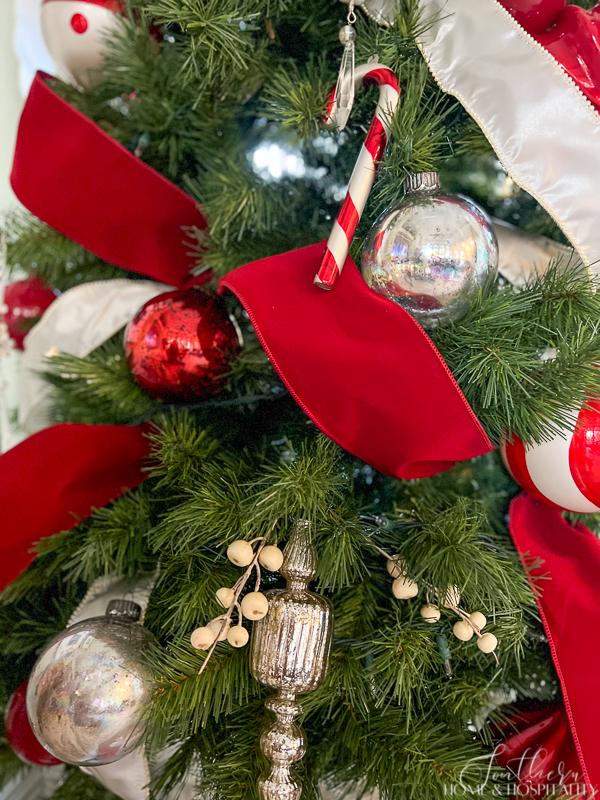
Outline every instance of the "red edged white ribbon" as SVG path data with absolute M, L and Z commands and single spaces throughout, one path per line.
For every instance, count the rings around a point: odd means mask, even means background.
M 598 188 L 600 184 L 600 117 L 596 109 L 552 54 L 523 29 L 498 0 L 479 0 L 476 4 L 461 0 L 423 0 L 421 4 L 425 24 L 418 43 L 432 74 L 442 90 L 456 97 L 483 131 L 510 177 L 534 198 L 555 220 L 592 273 L 600 274 L 600 227 L 598 223 Z M 550 7 L 546 0 L 529 6 Z
M 391 123 L 399 102 L 400 94 L 399 82 L 394 72 L 382 64 L 370 63 L 358 66 L 355 71 L 355 89 L 370 83 L 378 84 L 380 88 L 376 112 L 362 147 L 350 179 L 346 196 L 332 229 L 320 267 L 313 282 L 322 289 L 331 290 L 342 271 L 355 232 L 361 217 L 375 179 L 377 167 L 385 149 L 390 131 Z M 326 122 L 333 126 L 337 125 L 335 95 L 335 89 L 331 96 Z

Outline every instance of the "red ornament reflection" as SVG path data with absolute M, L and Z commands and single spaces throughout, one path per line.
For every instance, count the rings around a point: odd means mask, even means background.
M 4 303 L 6 307 L 4 315 L 4 321 L 7 326 L 9 335 L 19 350 L 23 350 L 25 336 L 39 320 L 45 311 L 56 298 L 56 292 L 41 281 L 38 277 L 35 276 L 13 282 L 6 287 L 4 295 Z
M 55 766 L 63 763 L 46 751 L 38 741 L 30 725 L 26 709 L 26 701 L 27 681 L 24 681 L 15 691 L 9 701 L 5 716 L 5 734 L 10 747 L 19 758 L 26 764 L 41 766 Z

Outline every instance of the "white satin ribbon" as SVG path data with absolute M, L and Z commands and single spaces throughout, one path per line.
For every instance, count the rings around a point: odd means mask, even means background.
M 98 579 L 92 584 L 83 600 L 71 617 L 69 625 L 92 617 L 105 615 L 107 604 L 114 599 L 126 599 L 138 603 L 142 609 L 141 621 L 142 623 L 157 574 L 132 580 L 116 576 L 106 576 Z M 99 767 L 81 768 L 83 772 L 93 777 L 106 788 L 124 800 L 149 800 L 150 796 L 148 785 L 152 776 L 152 770 L 143 747 L 138 748 L 117 762 Z M 200 797 L 195 790 L 197 777 L 191 771 L 182 783 L 166 800 L 193 800 Z M 157 758 L 157 766 L 164 763 L 177 747 L 161 752 Z
M 516 183 L 533 196 L 557 222 L 584 262 L 595 274 L 600 274 L 600 225 L 598 221 L 600 178 L 600 118 L 596 110 L 550 54 L 526 33 L 496 0 L 421 0 L 427 30 L 420 37 L 419 45 L 434 77 L 444 91 L 456 97 L 482 129 L 506 170 Z
M 57 298 L 30 332 L 25 339 L 20 386 L 19 424 L 29 434 L 48 426 L 49 397 L 52 389 L 38 374 L 47 368 L 46 355 L 54 348 L 64 353 L 84 358 L 126 325 L 145 302 L 159 294 L 173 288 L 157 282 L 118 279 L 86 283 L 69 290 Z
M 551 264 L 556 263 L 559 269 L 582 263 L 571 248 L 543 236 L 529 234 L 505 222 L 498 220 L 493 220 L 493 227 L 499 244 L 499 261 L 498 268 L 501 275 L 512 284 L 517 287 L 521 287 L 530 280 L 545 273 Z

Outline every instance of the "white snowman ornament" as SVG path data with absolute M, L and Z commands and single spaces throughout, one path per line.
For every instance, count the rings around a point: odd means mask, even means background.
M 84 88 L 92 86 L 100 79 L 107 37 L 121 25 L 123 6 L 122 0 L 42 0 L 41 20 L 44 39 L 61 77 Z

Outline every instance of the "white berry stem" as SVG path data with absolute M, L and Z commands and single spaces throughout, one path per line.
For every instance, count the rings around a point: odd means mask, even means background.
M 455 613 L 470 626 L 478 638 L 482 638 L 483 634 L 477 625 L 476 626 L 470 618 L 469 614 L 458 606 L 452 605 L 447 605 L 447 608 Z M 401 558 L 398 556 L 391 555 L 371 540 L 368 537 L 367 540 L 373 549 L 374 549 L 387 560 L 388 560 L 400 565 Z M 436 593 L 432 586 L 425 584 L 427 591 L 427 602 L 430 602 L 430 592 Z M 498 665 L 499 665 L 499 660 L 497 654 L 493 651 L 493 655 Z
M 462 609 L 458 606 L 448 605 L 447 608 L 457 614 L 460 618 L 468 624 L 474 632 L 478 638 L 482 638 L 483 636 L 479 627 L 473 623 L 473 622 L 470 618 L 469 614 Z M 497 654 L 494 652 L 492 652 L 497 665 L 500 663 Z
M 260 554 L 266 543 L 268 537 L 257 537 L 252 540 L 251 544 L 258 542 L 260 543 L 254 554 L 252 561 L 238 579 L 232 588 L 234 595 L 232 600 L 225 614 L 216 619 L 223 619 L 222 625 L 201 666 L 198 673 L 198 676 L 202 675 L 219 642 L 219 638 L 225 629 L 230 626 L 231 620 L 234 610 L 238 611 L 238 623 L 242 624 L 242 616 L 241 607 L 239 603 L 239 597 L 255 569 L 257 573 L 256 591 L 258 591 L 260 584 L 260 568 L 258 564 L 258 559 Z M 274 529 L 276 523 L 274 523 L 269 533 Z

